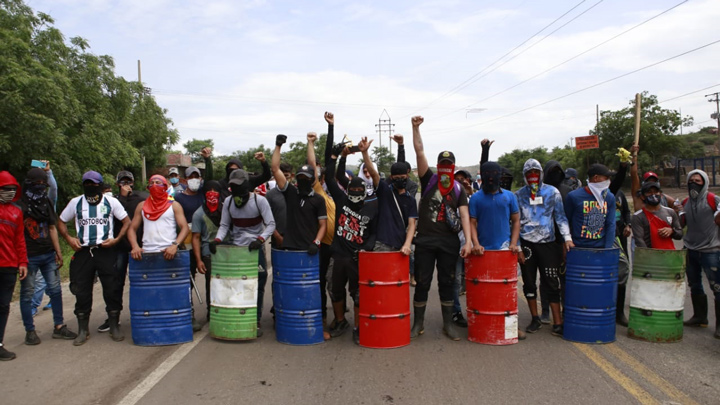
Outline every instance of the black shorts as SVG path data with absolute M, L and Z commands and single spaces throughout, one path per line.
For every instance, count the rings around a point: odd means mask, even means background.
M 523 282 L 523 290 L 524 294 L 527 299 L 537 299 L 537 289 L 536 285 L 538 269 L 540 273 L 540 287 L 545 297 L 552 303 L 560 303 L 560 298 L 561 282 L 560 282 L 562 262 L 562 245 L 555 242 L 545 243 L 535 243 L 521 240 L 522 249 L 526 257 L 525 264 L 521 265 L 521 270 Z

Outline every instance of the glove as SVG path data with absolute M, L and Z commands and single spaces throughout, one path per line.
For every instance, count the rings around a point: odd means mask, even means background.
M 287 136 L 282 134 L 278 134 L 276 137 L 276 143 L 275 141 L 276 146 L 282 146 L 287 140 Z
M 318 245 L 317 245 L 313 242 L 308 248 L 307 250 L 308 254 L 312 256 L 317 254 L 319 249 Z
M 219 243 L 219 241 L 215 240 L 214 240 L 209 243 L 209 249 L 211 253 L 212 254 L 216 254 L 217 250 L 217 246 Z
M 257 239 L 250 243 L 249 246 L 249 250 L 251 251 L 260 249 L 264 242 L 262 239 L 258 238 Z
M 344 149 L 346 145 L 344 143 L 340 143 L 335 145 L 331 148 L 331 152 L 332 156 L 340 157 L 342 152 Z
M 632 162 L 631 153 L 627 150 L 623 148 L 618 148 L 618 153 L 615 155 L 620 158 L 620 162 L 623 163 L 630 163 Z

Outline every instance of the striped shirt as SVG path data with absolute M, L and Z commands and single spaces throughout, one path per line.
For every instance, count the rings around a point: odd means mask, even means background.
M 83 247 L 99 245 L 106 240 L 113 238 L 113 216 L 120 221 L 127 217 L 127 213 L 119 201 L 113 197 L 103 196 L 101 201 L 96 205 L 92 205 L 88 203 L 83 194 L 72 199 L 60 215 L 60 220 L 64 222 L 68 222 L 74 219 L 78 239 Z

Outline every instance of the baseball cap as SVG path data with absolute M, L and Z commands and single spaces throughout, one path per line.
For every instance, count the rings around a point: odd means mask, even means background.
M 89 171 L 85 173 L 84 173 L 82 177 L 83 182 L 87 181 L 91 181 L 97 184 L 99 184 L 103 183 L 103 178 L 101 174 L 95 171 Z
M 611 177 L 613 173 L 604 165 L 603 164 L 595 163 L 590 166 L 587 173 L 588 177 L 592 177 L 596 175 Z
M 202 177 L 202 175 L 200 171 L 197 167 L 191 166 L 192 167 L 188 167 L 185 171 L 185 177 L 188 178 L 194 173 L 196 173 L 200 176 Z
M 660 178 L 659 177 L 656 173 L 649 171 L 643 175 L 643 181 L 647 181 L 649 177 L 654 177 L 656 180 Z
M 129 171 L 121 171 L 117 174 L 116 178 L 116 182 L 118 182 L 122 180 L 124 178 L 128 178 L 132 181 L 134 181 L 134 175 Z
M 660 191 L 662 190 L 660 185 L 658 182 L 648 181 L 649 182 L 644 182 L 641 187 L 641 192 L 644 193 L 648 191 L 652 188 L 656 188 Z
M 466 170 L 459 170 L 455 172 L 455 176 L 459 174 L 460 174 L 466 178 L 467 179 L 471 180 L 472 178 L 471 174 Z
M 249 180 L 249 177 L 247 173 L 244 169 L 237 169 L 233 171 L 232 171 L 229 177 L 229 179 L 228 183 L 231 184 L 235 184 L 240 185 L 244 183 Z
M 455 164 L 456 160 L 454 155 L 452 152 L 448 151 L 442 151 L 438 156 L 437 162 L 439 162 L 443 160 L 448 160 Z
M 308 165 L 304 165 L 300 167 L 299 167 L 296 173 L 296 177 L 300 175 L 303 175 L 311 179 L 314 179 L 314 172 L 310 166 Z
M 168 174 L 169 175 L 170 175 L 174 174 L 179 175 L 179 169 L 177 167 L 173 167 L 169 169 Z

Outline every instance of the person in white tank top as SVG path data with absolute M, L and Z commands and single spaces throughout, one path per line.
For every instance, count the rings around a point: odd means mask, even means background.
M 132 247 L 131 257 L 136 260 L 142 260 L 142 253 L 152 253 L 163 252 L 165 260 L 172 260 L 177 252 L 178 246 L 183 241 L 190 231 L 181 206 L 171 198 L 167 192 L 168 186 L 167 180 L 162 175 L 155 175 L 150 178 L 147 187 L 151 196 L 138 205 L 130 227 L 133 235 L 128 234 L 128 239 Z M 138 245 L 136 233 L 142 221 L 143 227 L 143 248 Z M 180 233 L 176 232 L 179 227 Z

